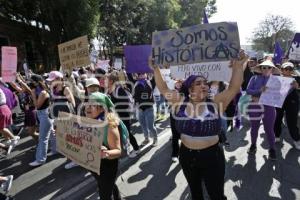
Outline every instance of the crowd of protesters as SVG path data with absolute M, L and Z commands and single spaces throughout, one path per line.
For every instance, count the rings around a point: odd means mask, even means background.
M 0 80 L 0 132 L 3 137 L 0 147 L 8 156 L 21 139 L 10 130 L 12 123 L 12 109 L 19 103 L 25 115 L 24 126 L 27 134 L 31 136 L 36 142 L 35 160 L 28 164 L 32 167 L 37 167 L 47 163 L 47 157 L 57 154 L 56 145 L 56 129 L 54 121 L 58 117 L 58 113 L 62 111 L 102 121 L 108 120 L 108 130 L 101 149 L 101 175 L 93 174 L 97 181 L 101 200 L 112 199 L 121 199 L 116 182 L 118 163 L 121 153 L 120 133 L 118 127 L 121 121 L 125 125 L 129 133 L 129 137 L 132 150 L 128 157 L 133 158 L 140 154 L 142 146 L 149 144 L 151 139 L 153 148 L 159 144 L 157 131 L 155 125 L 155 120 L 167 114 L 166 110 L 170 112 L 170 122 L 172 134 L 172 161 L 180 163 L 190 188 L 193 199 L 203 199 L 203 194 L 199 187 L 203 179 L 211 199 L 225 199 L 224 190 L 225 159 L 221 144 L 230 145 L 230 141 L 226 140 L 226 134 L 234 129 L 240 130 L 243 125 L 243 114 L 249 115 L 251 127 L 251 145 L 248 150 L 248 154 L 255 154 L 257 149 L 256 142 L 261 119 L 262 120 L 269 146 L 269 160 L 276 160 L 276 153 L 275 142 L 280 142 L 282 120 L 285 113 L 287 126 L 295 148 L 300 150 L 300 137 L 297 125 L 299 103 L 298 92 L 298 79 L 293 72 L 296 66 L 291 62 L 286 61 L 280 66 L 275 66 L 270 58 L 260 59 L 246 57 L 242 51 L 239 60 L 231 61 L 231 66 L 233 70 L 231 81 L 227 83 L 218 81 L 208 82 L 206 78 L 201 76 L 191 76 L 184 80 L 173 80 L 175 88 L 169 88 L 160 73 L 159 67 L 150 61 L 149 65 L 153 68 L 154 74 L 139 73 L 135 74 L 128 74 L 123 70 L 111 69 L 107 72 L 100 68 L 96 69 L 92 66 L 75 69 L 70 73 L 63 73 L 59 71 L 52 71 L 44 76 L 33 74 L 26 76 L 18 74 L 15 83 L 6 83 Z M 295 79 L 291 86 L 282 108 L 278 108 L 259 104 L 258 100 L 260 96 L 266 89 L 267 81 L 271 75 L 290 77 Z M 131 127 L 134 116 L 139 123 L 144 135 L 144 142 L 138 144 Z M 0 176 L 1 186 L 5 192 L 9 191 L 13 180 L 13 175 Z M 237 104 L 248 95 L 248 112 L 244 113 Z M 72 161 L 65 165 L 66 170 L 78 165 Z M 101 105 L 93 105 L 94 101 Z

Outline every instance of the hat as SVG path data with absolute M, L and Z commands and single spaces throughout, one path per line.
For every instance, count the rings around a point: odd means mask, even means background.
M 36 74 L 32 74 L 34 75 L 31 75 L 31 80 L 35 82 L 39 82 L 44 80 L 43 79 L 42 76 Z
M 281 68 L 285 68 L 289 67 L 294 68 L 294 64 L 290 62 L 286 62 L 282 64 L 281 67 Z
M 280 74 L 280 70 L 274 65 L 272 61 L 268 60 L 267 60 L 265 61 L 254 67 L 253 66 L 253 71 L 258 73 L 262 73 L 261 68 L 261 66 L 266 66 L 274 68 L 272 70 L 272 74 Z
M 58 78 L 63 78 L 63 74 L 61 72 L 57 71 L 51 71 L 49 74 L 49 76 L 46 80 L 46 81 L 51 82 Z
M 100 85 L 99 81 L 95 78 L 88 78 L 84 81 L 86 81 L 86 87 L 93 86 L 91 85 L 96 85 L 100 87 Z
M 95 101 L 96 102 L 100 104 L 108 109 L 110 109 L 114 107 L 114 105 L 108 96 L 102 93 L 98 92 L 95 92 L 90 95 L 89 96 L 89 100 Z

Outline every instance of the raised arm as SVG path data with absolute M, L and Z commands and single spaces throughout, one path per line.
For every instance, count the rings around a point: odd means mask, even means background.
M 245 55 L 244 51 L 240 51 L 240 59 L 236 59 L 231 61 L 232 72 L 232 76 L 227 89 L 220 93 L 216 95 L 215 96 L 214 101 L 219 107 L 220 112 L 223 113 L 228 105 L 240 90 L 241 85 L 243 81 L 243 74 L 248 60 L 248 56 Z
M 153 69 L 154 73 L 155 82 L 157 87 L 162 95 L 164 96 L 167 101 L 173 104 L 175 104 L 180 102 L 184 99 L 183 98 L 179 93 L 178 91 L 169 89 L 161 74 L 160 70 L 158 65 L 154 64 L 153 59 L 151 58 L 149 58 L 149 66 Z

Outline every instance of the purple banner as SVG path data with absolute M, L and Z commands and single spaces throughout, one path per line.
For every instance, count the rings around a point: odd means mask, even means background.
M 148 63 L 149 56 L 151 55 L 151 45 L 129 45 L 124 47 L 124 51 L 126 62 L 126 72 L 129 73 L 152 73 L 153 71 L 149 68 Z

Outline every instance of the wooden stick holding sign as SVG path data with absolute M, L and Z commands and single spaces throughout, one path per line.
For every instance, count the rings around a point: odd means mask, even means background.
M 85 168 L 98 174 L 100 174 L 100 150 L 102 145 L 103 139 L 104 127 L 104 123 L 96 120 L 83 117 L 64 112 L 60 112 L 58 118 L 55 122 L 57 127 L 56 134 L 57 150 L 62 154 L 77 164 Z

